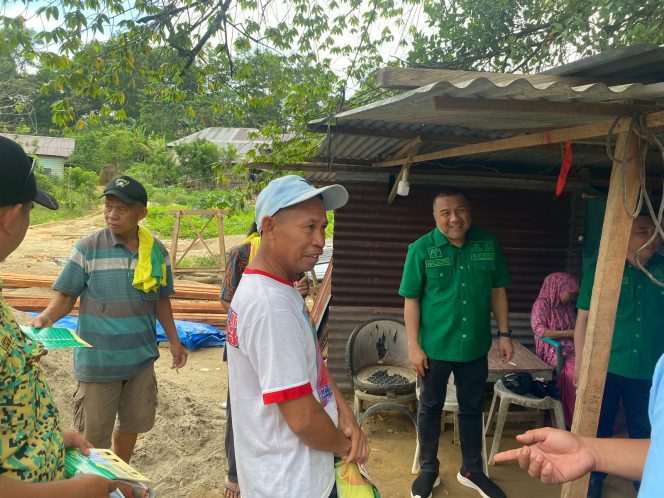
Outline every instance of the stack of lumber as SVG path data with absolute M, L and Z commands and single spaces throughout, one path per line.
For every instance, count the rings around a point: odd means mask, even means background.
M 174 319 L 205 323 L 225 330 L 226 314 L 221 312 L 219 301 L 219 287 L 213 285 L 193 284 L 175 284 L 175 293 L 171 298 Z M 47 305 L 51 297 L 50 293 L 42 291 L 37 294 L 27 289 L 35 288 L 50 289 L 56 277 L 52 276 L 42 276 L 7 273 L 0 273 L 3 283 L 4 297 L 7 304 L 16 309 L 23 311 L 41 312 Z M 71 313 L 73 315 L 78 315 L 79 304 L 77 300 Z

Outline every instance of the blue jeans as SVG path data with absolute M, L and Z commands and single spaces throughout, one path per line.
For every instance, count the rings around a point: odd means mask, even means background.
M 421 388 L 417 417 L 418 437 L 420 449 L 420 465 L 422 472 L 439 472 L 438 448 L 441 429 L 441 415 L 445 400 L 449 376 L 453 371 L 457 390 L 457 397 L 459 408 L 459 430 L 463 470 L 473 473 L 483 472 L 482 452 L 482 415 L 484 407 L 484 394 L 488 371 L 487 355 L 470 362 L 453 362 L 428 359 L 429 367 L 424 377 L 420 378 Z
M 332 489 L 331 494 L 330 492 L 329 498 L 337 498 L 337 491 L 336 484 L 335 484 Z
M 646 439 L 650 437 L 651 428 L 648 416 L 648 406 L 652 380 L 632 379 L 611 373 L 607 373 L 597 434 L 598 438 L 609 438 L 613 436 L 615 420 L 621 399 L 623 405 L 629 437 L 633 439 Z M 593 480 L 603 481 L 607 474 L 594 472 L 590 475 Z M 635 486 L 638 490 L 638 485 L 636 481 Z

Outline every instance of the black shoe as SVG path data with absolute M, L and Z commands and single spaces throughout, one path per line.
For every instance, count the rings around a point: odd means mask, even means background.
M 411 498 L 431 498 L 432 494 L 432 489 L 440 484 L 440 480 L 438 472 L 421 472 L 414 481 L 411 488 Z
M 601 498 L 602 492 L 603 483 L 603 479 L 599 479 L 591 477 L 588 489 L 587 498 Z
M 457 479 L 460 484 L 475 490 L 484 498 L 506 498 L 506 496 L 502 490 L 482 472 L 473 473 L 461 470 L 457 475 Z

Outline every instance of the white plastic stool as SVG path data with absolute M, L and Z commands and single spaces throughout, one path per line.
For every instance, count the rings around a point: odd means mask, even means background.
M 510 404 L 514 404 L 529 408 L 541 410 L 551 410 L 552 414 L 552 421 L 557 428 L 565 430 L 563 410 L 561 402 L 549 396 L 542 398 L 538 398 L 532 395 L 521 395 L 517 394 L 505 387 L 500 379 L 494 384 L 494 394 L 484 432 L 488 432 L 497 398 L 500 397 L 500 402 L 490 455 L 488 462 L 490 466 L 495 464 L 495 456 L 498 450 L 508 410 Z
M 442 419 L 443 429 L 444 431 L 444 412 L 450 412 L 454 414 L 454 431 L 453 442 L 455 443 L 459 440 L 458 431 L 458 417 L 459 407 L 457 399 L 457 395 L 456 386 L 453 382 L 453 375 L 450 375 L 450 382 L 447 386 L 445 403 L 444 403 Z M 414 475 L 419 473 L 420 469 L 419 460 L 420 452 L 419 439 L 416 430 L 416 447 L 411 472 Z M 482 456 L 484 471 L 488 478 L 489 474 L 486 456 L 486 444 L 484 420 L 482 422 Z M 417 400 L 419 400 L 420 393 L 419 378 L 416 389 Z

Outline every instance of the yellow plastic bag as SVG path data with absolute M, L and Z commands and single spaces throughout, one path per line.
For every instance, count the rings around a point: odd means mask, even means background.
M 380 498 L 380 494 L 369 478 L 363 466 L 361 467 L 356 463 L 346 463 L 343 459 L 335 458 L 335 472 L 337 492 L 338 498 Z

